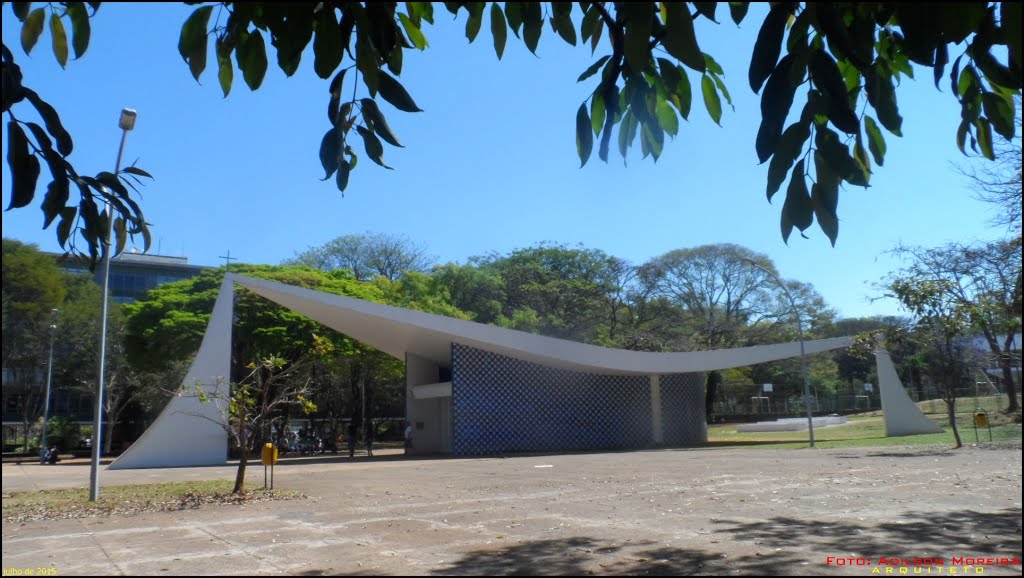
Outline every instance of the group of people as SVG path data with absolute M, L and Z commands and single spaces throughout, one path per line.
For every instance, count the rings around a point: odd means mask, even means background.
M 340 439 L 327 439 L 307 434 L 306 430 L 302 429 L 297 432 L 293 431 L 281 435 L 278 440 L 278 448 L 282 453 L 297 452 L 304 455 L 308 452 L 312 454 L 330 451 L 337 454 Z M 359 440 L 359 434 L 360 430 L 355 423 L 350 423 L 347 427 L 345 436 L 349 457 L 353 459 Z M 408 422 L 404 432 L 404 445 L 407 454 L 411 451 L 413 442 L 414 428 L 412 422 Z M 369 426 L 365 431 L 364 438 L 367 455 L 373 458 L 374 428 Z
M 59 460 L 59 452 L 57 446 L 53 446 L 48 449 L 44 449 L 40 451 L 40 464 L 56 464 Z

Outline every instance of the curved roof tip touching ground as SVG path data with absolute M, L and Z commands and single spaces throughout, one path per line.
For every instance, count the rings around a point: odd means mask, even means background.
M 591 373 L 644 375 L 700 372 L 744 366 L 800 356 L 800 343 L 785 343 L 732 349 L 692 352 L 645 352 L 614 349 L 543 336 L 434 314 L 411 310 L 230 273 L 226 278 L 268 299 L 305 315 L 344 334 L 400 359 L 409 353 L 429 359 L 442 366 L 449 365 L 453 342 L 549 366 Z M 850 337 L 805 341 L 805 353 L 811 354 L 849 346 Z

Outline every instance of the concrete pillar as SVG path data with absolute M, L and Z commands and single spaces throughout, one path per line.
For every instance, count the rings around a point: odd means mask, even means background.
M 650 382 L 651 411 L 652 421 L 652 437 L 655 444 L 660 445 L 664 443 L 664 439 L 662 417 L 662 405 L 661 392 L 660 375 L 650 375 Z

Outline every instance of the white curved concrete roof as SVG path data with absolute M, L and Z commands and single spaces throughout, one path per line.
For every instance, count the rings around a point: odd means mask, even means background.
M 429 359 L 442 366 L 449 365 L 453 342 L 541 364 L 591 373 L 647 375 L 698 372 L 744 366 L 799 356 L 801 348 L 797 342 L 731 349 L 693 352 L 642 352 L 608 348 L 559 339 L 371 302 L 367 301 L 229 273 L 226 278 L 268 299 L 305 315 L 342 333 L 400 359 L 404 359 L 407 352 Z M 845 347 L 851 342 L 849 337 L 805 341 L 806 354 L 810 354 Z

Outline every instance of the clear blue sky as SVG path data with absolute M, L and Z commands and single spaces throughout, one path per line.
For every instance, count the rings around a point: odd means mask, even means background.
M 258 93 L 249 92 L 236 69 L 234 90 L 222 99 L 213 57 L 200 85 L 193 81 L 177 50 L 179 29 L 193 8 L 174 4 L 104 4 L 92 23 L 92 40 L 87 54 L 61 71 L 52 53 L 48 29 L 29 58 L 19 47 L 20 25 L 5 5 L 2 37 L 23 69 L 25 81 L 57 108 L 76 141 L 72 161 L 86 175 L 113 168 L 120 136 L 117 122 L 121 107 L 138 109 L 137 129 L 129 135 L 125 157 L 157 177 L 143 190 L 142 207 L 153 228 L 153 252 L 188 257 L 191 264 L 217 265 L 228 250 L 244 262 L 273 264 L 341 235 L 371 231 L 403 234 L 427 247 L 443 263 L 494 251 L 502 253 L 544 241 L 581 244 L 639 263 L 673 249 L 722 242 L 742 244 L 771 256 L 783 276 L 812 284 L 843 317 L 898 313 L 895 303 L 867 301 L 879 292 L 871 287 L 897 265 L 884 253 L 899 242 L 927 246 L 1000 236 L 985 224 L 991 209 L 973 198 L 952 164 L 966 162 L 954 144 L 960 109 L 947 90 L 936 92 L 928 69 L 898 90 L 905 138 L 888 135 L 885 167 L 875 169 L 871 189 L 850 188 L 840 194 L 840 235 L 835 249 L 814 225 L 805 240 L 794 234 L 788 247 L 781 239 L 778 222 L 784 190 L 770 206 L 763 195 L 767 166 L 758 166 L 753 144 L 759 120 L 759 98 L 747 87 L 747 66 L 763 7 L 754 6 L 743 28 L 735 27 L 724 12 L 721 26 L 700 22 L 701 47 L 723 66 L 736 111 L 726 109 L 720 129 L 709 118 L 698 93 L 691 116 L 656 164 L 632 150 L 627 167 L 616 156 L 604 165 L 595 156 L 580 170 L 575 148 L 575 112 L 594 85 L 575 79 L 595 58 L 588 48 L 567 46 L 546 27 L 536 58 L 510 34 L 503 61 L 496 60 L 486 22 L 476 43 L 469 45 L 463 34 L 464 13 L 455 23 L 441 5 L 435 9 L 437 26 L 424 28 L 431 46 L 423 53 L 407 50 L 402 81 L 424 112 L 411 115 L 380 105 L 406 149 L 386 148 L 385 158 L 395 171 L 375 167 L 363 152 L 344 199 L 331 181 L 322 182 L 317 150 L 327 122 L 328 82 L 314 76 L 309 50 L 294 78 L 284 78 L 271 51 L 267 78 Z M 43 231 L 38 199 L 31 207 L 3 213 L 3 235 L 58 251 L 53 228 Z M 5 145 L 3 153 L 4 207 L 10 202 Z

